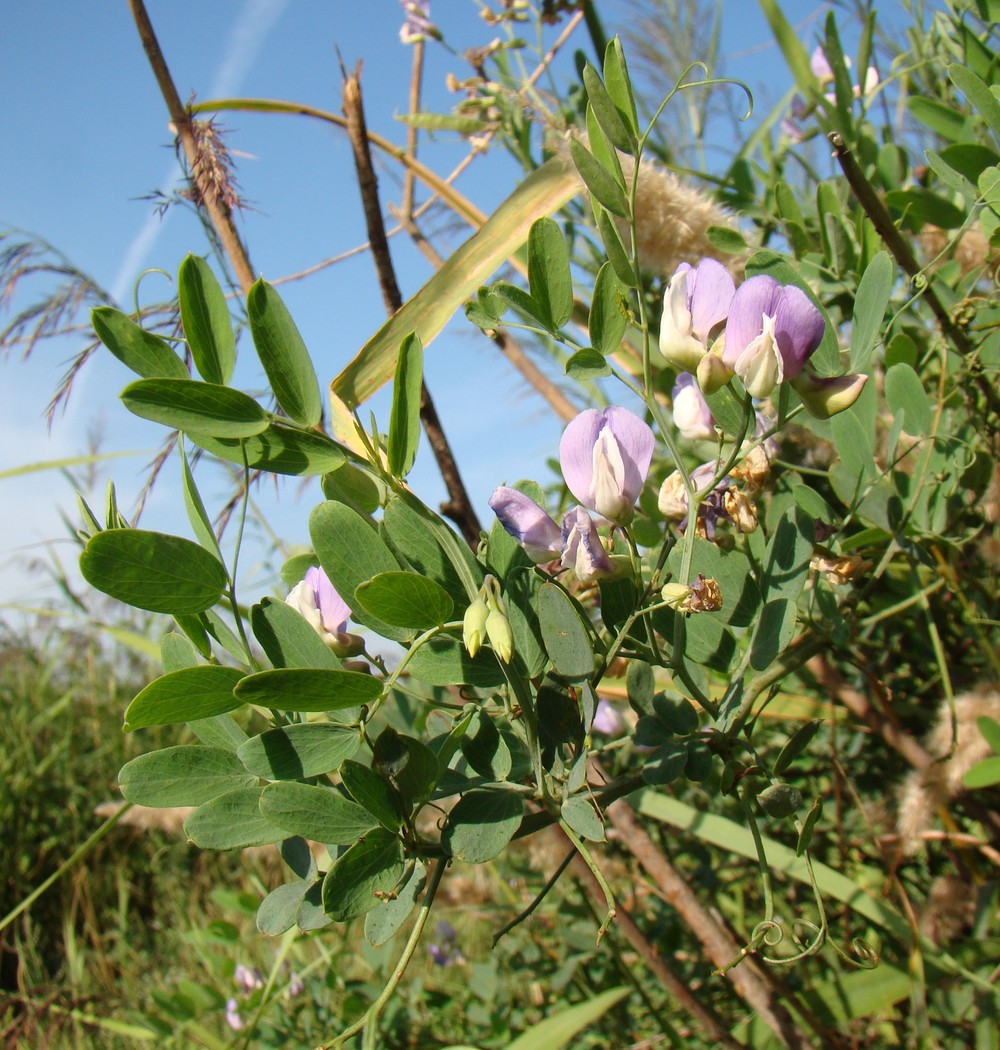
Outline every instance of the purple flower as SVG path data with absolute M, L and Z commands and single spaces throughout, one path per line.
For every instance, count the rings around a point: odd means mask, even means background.
M 810 67 L 812 72 L 820 82 L 822 87 L 835 81 L 835 74 L 822 48 L 817 46 L 810 57 Z M 879 84 L 879 74 L 876 68 L 870 65 L 866 71 L 864 85 L 854 85 L 853 92 L 855 98 L 872 93 Z M 825 96 L 830 102 L 835 101 L 835 92 L 828 92 Z M 846 67 L 849 71 L 852 64 L 850 58 L 845 56 L 844 61 Z
M 798 376 L 822 339 L 826 327 L 822 315 L 802 290 L 792 285 L 782 285 L 768 275 L 759 275 L 746 280 L 736 292 L 732 302 L 726 328 L 723 359 L 741 379 L 748 392 L 755 398 L 767 397 L 779 384 Z
M 608 577 L 613 574 L 613 566 L 602 544 L 593 521 L 582 507 L 575 507 L 566 513 L 563 519 L 561 536 L 562 542 L 561 564 L 565 568 L 572 569 L 580 581 L 585 583 Z
M 562 549 L 561 530 L 555 520 L 531 498 L 515 489 L 500 485 L 493 493 L 488 504 L 499 519 L 505 530 L 517 540 L 536 564 L 542 564 L 560 556 Z
M 689 440 L 709 439 L 715 436 L 715 421 L 707 402 L 691 373 L 682 373 L 675 384 L 672 393 L 674 423 L 681 435 Z
M 405 14 L 405 20 L 399 34 L 402 44 L 408 44 L 423 40 L 430 36 L 439 38 L 439 32 L 430 20 L 429 13 L 430 4 L 428 0 L 400 0 Z
M 593 731 L 608 736 L 617 736 L 625 729 L 625 720 L 618 706 L 603 698 L 599 698 L 592 724 Z
M 634 505 L 644 485 L 651 461 L 654 443 L 653 432 L 645 422 L 627 409 L 613 406 L 600 410 L 593 409 L 582 412 L 566 427 L 560 442 L 560 460 L 564 478 L 571 492 L 581 504 L 614 522 L 624 523 L 632 517 Z
M 246 1027 L 246 1023 L 242 1018 L 239 1012 L 237 1000 L 231 997 L 227 1002 L 225 1016 L 227 1024 L 235 1031 L 241 1031 Z
M 726 319 L 735 291 L 734 281 L 728 270 L 716 260 L 705 257 L 695 267 L 683 262 L 674 273 L 665 292 L 659 339 L 660 351 L 669 363 L 684 371 L 694 372 L 706 352 L 713 330 Z
M 320 636 L 326 644 L 337 651 L 350 649 L 352 638 L 344 633 L 351 611 L 338 593 L 322 568 L 312 567 L 307 571 L 303 580 L 292 589 L 285 602 L 298 612 Z
M 464 962 L 464 958 L 457 946 L 457 933 L 449 922 L 443 920 L 437 924 L 436 930 L 437 942 L 428 945 L 428 953 L 437 966 L 446 967 Z
M 255 968 L 250 968 L 242 964 L 239 964 L 235 967 L 233 976 L 236 983 L 241 989 L 244 995 L 248 995 L 255 990 L 263 988 L 264 984 L 263 978 L 259 970 Z

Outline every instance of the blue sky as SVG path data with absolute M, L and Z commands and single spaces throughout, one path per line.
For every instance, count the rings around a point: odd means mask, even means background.
M 155 266 L 172 273 L 188 250 L 205 251 L 195 218 L 176 208 L 161 222 L 142 195 L 168 186 L 174 164 L 166 112 L 123 0 L 79 4 L 56 0 L 6 5 L 0 17 L 0 88 L 6 101 L 0 120 L 7 162 L 0 166 L 0 226 L 24 228 L 42 236 L 129 306 L 137 272 Z M 298 100 L 339 112 L 340 80 L 336 48 L 350 68 L 360 58 L 369 127 L 401 143 L 411 54 L 399 41 L 400 8 L 396 0 L 218 0 L 148 0 L 149 12 L 182 98 L 240 95 Z M 366 239 L 345 136 L 305 118 L 224 114 L 244 194 L 254 206 L 240 221 L 255 270 L 273 280 L 346 250 Z M 455 324 L 427 352 L 428 379 L 477 507 L 487 521 L 486 500 L 495 484 L 527 475 L 547 480 L 543 461 L 554 451 L 560 428 L 494 349 L 475 332 Z M 161 430 L 129 415 L 115 398 L 131 375 L 106 353 L 82 375 L 68 408 L 48 431 L 42 413 L 65 363 L 80 344 L 62 339 L 40 347 L 28 363 L 14 358 L 0 365 L 0 472 L 28 463 L 83 454 L 90 433 L 100 431 L 102 451 L 155 449 Z M 50 472 L 0 480 L 0 604 L 37 604 L 56 593 L 25 567 L 28 559 L 54 551 L 68 569 L 76 562 L 71 543 L 49 544 L 65 535 L 59 512 L 75 518 L 73 488 L 60 474 Z M 326 384 L 385 318 L 370 259 L 363 254 L 282 289 Z M 756 5 L 729 0 L 724 4 L 723 68 L 773 100 L 787 89 L 788 79 Z M 317 484 L 302 485 L 293 479 L 282 485 L 278 504 L 264 491 L 259 499 L 288 542 L 307 542 L 307 512 L 320 497 Z M 458 185 L 486 212 L 513 190 L 518 172 L 500 155 L 477 162 Z M 486 43 L 491 36 L 472 0 L 436 0 L 431 9 L 455 49 Z M 427 54 L 424 108 L 445 111 L 456 102 L 443 83 L 446 71 L 468 75 L 462 60 L 433 44 Z M 167 472 L 142 519 L 144 527 L 188 533 L 177 496 L 176 471 Z M 113 476 L 126 514 L 142 486 L 146 456 L 110 461 L 91 497 L 102 507 L 104 483 Z M 415 292 L 432 272 L 413 247 L 397 237 L 394 250 L 404 296 Z M 441 135 L 422 146 L 420 158 L 444 175 L 466 154 L 463 142 Z M 433 506 L 443 493 L 425 450 L 412 479 L 415 490 Z M 822 4 L 794 2 L 784 8 L 808 39 L 821 25 Z M 151 273 L 139 287 L 142 302 L 156 301 L 170 294 L 165 278 Z M 226 495 L 221 479 L 206 475 L 204 497 L 212 508 Z M 260 382 L 248 345 L 238 378 L 249 388 Z M 399 199 L 394 172 L 386 167 L 380 175 L 384 201 Z M 623 5 L 615 0 L 600 6 L 611 29 Z M 555 73 L 563 84 L 571 74 L 568 56 Z M 582 32 L 574 46 L 589 48 Z M 375 404 L 384 425 L 384 401 Z

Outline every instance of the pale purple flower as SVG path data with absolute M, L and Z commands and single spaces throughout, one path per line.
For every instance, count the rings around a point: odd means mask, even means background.
M 741 379 L 748 392 L 755 398 L 767 397 L 779 384 L 798 376 L 822 339 L 825 328 L 823 316 L 802 290 L 793 285 L 782 285 L 769 275 L 759 275 L 750 278 L 741 285 L 733 298 L 726 327 L 723 359 Z
M 449 922 L 443 920 L 437 924 L 436 931 L 437 941 L 428 945 L 428 953 L 436 965 L 442 967 L 463 963 L 465 959 L 457 946 L 457 933 Z
M 263 977 L 257 968 L 250 968 L 242 964 L 239 964 L 235 967 L 233 976 L 236 983 L 241 989 L 245 996 L 256 990 L 264 987 L 264 982 Z
M 237 1000 L 234 997 L 227 1000 L 225 1018 L 228 1025 L 235 1031 L 241 1031 L 246 1027 L 246 1023 L 242 1018 L 239 1012 Z
M 580 581 L 585 583 L 608 577 L 613 574 L 613 566 L 602 544 L 595 525 L 589 514 L 581 507 L 575 507 L 566 513 L 563 519 L 561 536 L 562 544 L 561 564 L 565 568 L 573 570 Z
M 531 498 L 515 489 L 500 485 L 493 493 L 488 504 L 499 519 L 505 530 L 517 540 L 536 564 L 543 564 L 560 556 L 562 549 L 561 529 L 554 519 Z
M 618 736 L 626 727 L 624 718 L 619 707 L 604 698 L 600 698 L 592 722 L 592 731 L 608 736 Z
M 405 20 L 399 34 L 402 44 L 408 44 L 423 40 L 429 36 L 438 37 L 439 33 L 430 20 L 430 5 L 429 0 L 400 0 L 405 13 Z
M 691 373 L 682 373 L 675 384 L 672 393 L 674 423 L 682 436 L 689 440 L 711 439 L 715 436 L 715 421 L 708 404 Z
M 292 589 L 285 602 L 300 614 L 320 636 L 326 644 L 335 649 L 348 647 L 350 640 L 345 631 L 350 609 L 338 593 L 322 568 L 312 567 L 307 570 L 303 580 Z
M 817 46 L 810 58 L 810 69 L 823 86 L 832 83 L 835 79 L 835 75 L 822 47 Z M 872 93 L 879 84 L 879 74 L 875 67 L 869 66 L 866 71 L 864 85 L 853 85 L 853 93 L 855 98 Z M 845 56 L 844 60 L 846 68 L 850 70 L 852 66 L 851 58 Z M 835 101 L 835 92 L 829 92 L 824 96 L 830 101 Z
M 571 492 L 581 504 L 614 522 L 623 523 L 630 519 L 648 473 L 654 445 L 653 432 L 647 424 L 632 412 L 622 407 L 613 406 L 600 410 L 593 409 L 582 412 L 566 427 L 560 442 L 560 461 L 564 478 Z
M 292 972 L 285 993 L 286 998 L 294 998 L 303 993 L 305 989 L 304 983 L 298 973 Z
M 669 363 L 683 371 L 694 372 L 707 350 L 712 333 L 726 319 L 735 291 L 735 284 L 729 271 L 717 260 L 705 257 L 695 267 L 683 262 L 672 276 L 665 292 L 659 339 L 660 351 Z

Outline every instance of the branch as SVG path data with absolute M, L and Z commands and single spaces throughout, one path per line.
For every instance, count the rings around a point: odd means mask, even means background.
M 403 298 L 398 286 L 387 240 L 364 115 L 358 70 L 349 76 L 344 73 L 343 106 L 353 152 L 372 253 L 383 297 L 389 317 L 403 306 Z M 440 510 L 458 525 L 466 541 L 474 548 L 478 543 L 482 529 L 465 487 L 426 383 L 421 383 L 420 418 L 450 497 Z
M 895 225 L 887 209 L 861 169 L 840 133 L 832 131 L 828 137 L 834 148 L 834 154 L 852 191 L 876 230 L 900 265 L 911 278 L 921 275 L 921 267 L 910 246 Z M 979 364 L 975 359 L 976 349 L 965 330 L 956 324 L 929 281 L 923 291 L 923 296 L 937 319 L 942 332 L 961 356 L 966 359 L 975 383 L 993 414 L 1000 414 L 1000 399 L 989 380 L 981 373 Z
M 168 68 L 145 7 L 144 0 L 127 0 L 143 46 L 167 106 L 174 129 L 185 153 L 191 180 L 197 188 L 200 205 L 207 213 L 245 296 L 254 282 L 253 271 L 248 254 L 237 232 L 230 207 L 217 193 L 204 175 L 200 162 L 200 151 L 190 112 L 182 103 Z

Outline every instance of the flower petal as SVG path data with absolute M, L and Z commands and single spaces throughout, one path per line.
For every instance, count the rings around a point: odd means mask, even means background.
M 532 560 L 539 564 L 559 556 L 562 550 L 561 531 L 555 520 L 531 498 L 515 489 L 505 486 L 499 486 L 492 495 L 489 504 L 506 531 L 521 543 Z
M 776 301 L 782 286 L 768 275 L 757 275 L 746 280 L 736 291 L 731 303 L 726 327 L 723 361 L 735 370 L 736 361 L 751 342 L 763 333 L 763 316 L 774 316 Z
M 784 379 L 789 380 L 798 375 L 822 340 L 825 330 L 825 322 L 823 316 L 805 293 L 797 286 L 790 285 L 781 287 L 774 314 L 775 322 L 775 338 L 784 362 Z
M 572 569 L 581 582 L 590 582 L 613 575 L 614 568 L 602 544 L 593 521 L 583 507 L 574 507 L 564 515 L 561 536 L 563 548 L 561 562 L 564 568 Z
M 322 568 L 312 567 L 306 573 L 305 582 L 313 588 L 323 627 L 332 634 L 337 634 L 343 631 L 351 611 Z
M 711 330 L 726 319 L 736 290 L 734 281 L 727 268 L 715 259 L 705 258 L 699 262 L 693 274 L 689 276 L 691 327 L 693 333 L 703 344 L 707 344 Z

